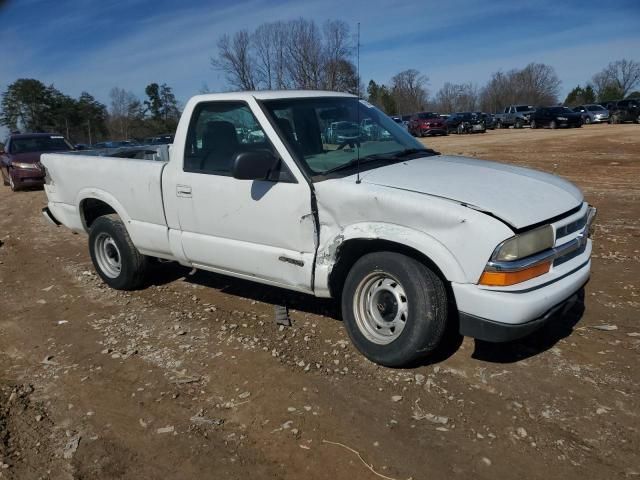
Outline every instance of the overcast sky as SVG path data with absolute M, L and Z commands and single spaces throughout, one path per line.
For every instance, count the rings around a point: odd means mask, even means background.
M 371 79 L 384 83 L 402 69 L 416 68 L 429 77 L 429 89 L 432 94 L 447 81 L 458 83 L 470 81 L 482 86 L 493 71 L 522 67 L 531 61 L 553 65 L 561 79 L 563 96 L 578 83 L 583 84 L 608 63 L 621 58 L 640 60 L 640 0 L 576 1 L 548 0 L 459 0 L 432 1 L 376 0 L 249 0 L 170 1 L 165 0 L 0 0 L 0 91 L 18 78 L 37 78 L 76 98 L 84 89 L 107 104 L 109 90 L 116 85 L 143 97 L 146 84 L 153 82 L 170 84 L 181 103 L 200 91 L 205 82 L 212 91 L 226 89 L 222 75 L 210 67 L 210 57 L 216 53 L 216 42 L 220 35 L 255 26 L 268 21 L 293 19 L 301 16 L 321 22 L 328 18 L 345 20 L 355 31 L 357 23 L 361 23 L 361 74 L 365 84 Z

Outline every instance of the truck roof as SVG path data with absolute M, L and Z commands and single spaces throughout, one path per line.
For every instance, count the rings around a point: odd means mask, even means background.
M 228 99 L 229 100 L 244 100 L 250 97 L 260 100 L 267 100 L 297 98 L 328 97 L 349 97 L 358 98 L 354 95 L 340 92 L 311 90 L 266 90 L 262 91 L 250 91 L 232 92 L 205 94 L 192 97 L 192 100 L 200 102 L 203 101 L 211 101 Z

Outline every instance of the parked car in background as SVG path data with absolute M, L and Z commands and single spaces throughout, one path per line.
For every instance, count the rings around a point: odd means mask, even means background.
M 4 185 L 8 185 L 14 191 L 27 187 L 40 186 L 44 185 L 45 172 L 40 160 L 41 154 L 45 153 L 70 151 L 75 148 L 61 135 L 50 133 L 35 133 L 33 134 L 14 134 L 9 137 L 0 151 L 0 171 Z
M 556 106 L 554 107 L 545 107 L 537 108 L 530 118 L 531 128 L 551 127 L 549 128 L 554 129 L 561 127 L 581 127 L 583 123 L 582 115 L 573 111 L 567 107 Z
M 587 104 L 585 105 L 581 105 L 573 108 L 573 111 L 581 114 L 584 124 L 599 123 L 608 122 L 610 117 L 609 115 L 609 111 L 601 105 L 597 104 Z
M 444 121 L 436 112 L 421 112 L 412 116 L 410 121 L 408 131 L 414 136 L 421 137 L 428 135 L 447 135 L 447 129 Z
M 485 128 L 489 130 L 494 130 L 496 127 L 496 121 L 494 115 L 483 112 L 473 112 L 478 116 L 479 116 L 484 123 L 485 124 Z
M 640 123 L 640 99 L 626 99 L 615 102 L 609 107 L 610 115 L 610 123 L 614 124 L 628 122 Z
M 460 134 L 467 133 L 486 133 L 486 126 L 481 116 L 473 112 L 457 112 L 448 117 L 445 123 L 446 128 L 448 133 L 456 133 Z
M 535 107 L 530 105 L 512 105 L 505 108 L 503 112 L 495 115 L 496 119 L 496 128 L 507 128 L 511 126 L 515 128 L 521 128 L 524 126 L 529 124 L 530 115 L 535 111 Z
M 122 140 L 118 141 L 108 141 L 100 142 L 93 144 L 91 148 L 95 149 L 116 148 L 129 147 L 136 146 L 139 144 L 133 141 L 127 140 Z
M 173 144 L 174 138 L 174 134 L 163 134 L 157 136 L 149 137 L 145 138 L 142 143 L 148 145 Z
M 360 141 L 361 133 L 358 123 L 350 121 L 336 121 L 330 123 L 325 133 L 326 143 L 340 145 L 350 142 Z
M 391 116 L 392 120 L 408 131 L 408 122 L 404 122 L 402 118 L 403 117 L 395 116 Z
M 527 335 L 579 300 L 589 276 L 592 247 L 589 232 L 595 213 L 576 186 L 556 175 L 473 158 L 443 155 L 424 147 L 382 112 L 349 94 L 307 91 L 221 93 L 198 96 L 186 103 L 167 162 L 75 154 L 47 154 L 42 159 L 47 171 L 45 218 L 79 232 L 87 232 L 90 257 L 100 278 L 113 289 L 129 290 L 144 286 L 145 273 L 155 258 L 326 298 L 335 298 L 341 303 L 343 323 L 356 348 L 374 362 L 393 367 L 409 365 L 435 351 L 450 331 L 489 341 L 506 341 Z M 319 140 L 328 122 L 359 122 L 371 118 L 392 140 L 364 140 L 354 149 L 329 148 Z M 251 125 L 251 130 L 263 130 L 262 141 L 250 142 L 237 138 L 236 128 Z

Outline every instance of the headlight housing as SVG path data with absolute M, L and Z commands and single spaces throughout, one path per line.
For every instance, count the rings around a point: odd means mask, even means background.
M 12 161 L 11 166 L 15 168 L 26 169 L 37 169 L 37 165 L 33 163 L 13 162 Z
M 496 248 L 492 257 L 492 261 L 509 261 L 518 260 L 543 251 L 554 247 L 555 240 L 553 227 L 550 225 L 546 225 L 515 236 L 505 241 Z

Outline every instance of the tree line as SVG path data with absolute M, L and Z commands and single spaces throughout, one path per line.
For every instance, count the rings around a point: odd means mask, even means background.
M 55 132 L 63 134 L 73 142 L 90 144 L 107 139 L 138 139 L 159 134 L 174 132 L 180 115 L 179 106 L 170 86 L 164 84 L 150 83 L 145 89 L 146 98 L 142 101 L 132 93 L 116 86 L 109 93 L 110 103 L 109 107 L 98 101 L 89 92 L 82 92 L 77 99 L 63 93 L 52 85 L 46 85 L 37 79 L 18 79 L 7 87 L 3 93 L 0 105 L 0 123 L 11 131 L 34 132 Z
M 559 100 L 561 82 L 552 66 L 533 62 L 521 69 L 494 72 L 487 83 L 481 88 L 471 82 L 458 84 L 447 82 L 431 97 L 427 88 L 428 78 L 415 70 L 407 70 L 394 76 L 388 86 L 370 80 L 367 89 L 368 100 L 389 114 L 399 115 L 426 110 L 442 112 L 472 111 L 499 112 L 511 104 L 546 105 L 556 105 L 561 103 L 571 107 L 583 104 L 612 101 L 631 97 L 640 99 L 640 92 L 633 90 L 640 87 L 640 63 L 624 59 L 611 63 L 593 76 L 591 81 L 583 87 L 579 85 L 571 90 L 563 102 Z M 414 80 L 410 82 L 402 81 L 407 78 Z
M 217 42 L 217 54 L 210 59 L 213 68 L 223 73 L 229 88 L 240 90 L 283 89 L 325 89 L 352 93 L 361 92 L 374 104 L 389 114 L 405 114 L 423 110 L 432 110 L 446 112 L 482 110 L 497 113 L 510 104 L 558 105 L 561 82 L 552 66 L 532 62 L 523 68 L 494 72 L 482 88 L 471 82 L 459 83 L 446 82 L 433 96 L 428 89 L 429 77 L 414 69 L 405 70 L 393 76 L 388 85 L 370 81 L 364 92 L 354 62 L 355 40 L 348 24 L 339 20 L 328 20 L 321 27 L 312 20 L 302 18 L 285 22 L 263 23 L 254 30 L 241 30 L 232 35 L 222 35 Z M 640 82 L 640 63 L 624 59 L 611 63 L 597 74 L 583 87 L 577 85 L 563 102 L 570 106 L 587 103 L 621 99 L 631 94 Z

